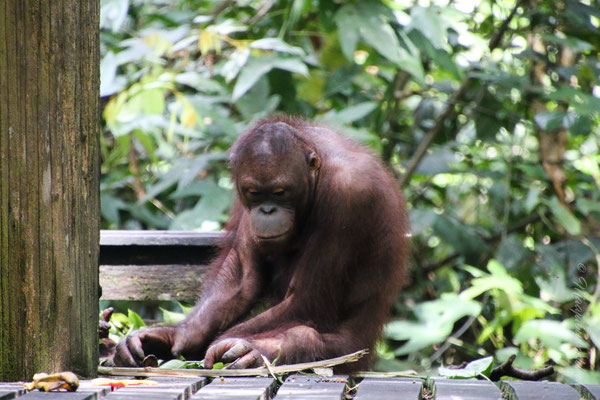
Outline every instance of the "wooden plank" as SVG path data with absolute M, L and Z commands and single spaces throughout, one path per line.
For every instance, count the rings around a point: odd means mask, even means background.
M 30 392 L 19 398 L 19 400 L 72 400 L 96 400 L 96 393 L 65 392 L 55 392 L 57 391 L 50 392 L 44 392 L 35 390 L 35 391 Z
M 0 383 L 0 392 L 10 392 L 15 393 L 15 397 L 21 396 L 21 395 L 25 394 L 26 391 L 21 383 Z
M 502 395 L 500 389 L 494 384 L 490 382 L 481 380 L 457 380 L 441 379 L 434 381 L 435 387 L 435 392 L 436 400 L 502 400 Z
M 13 391 L 4 391 L 0 390 L 0 400 L 7 400 L 14 399 L 17 395 L 17 393 Z
M 207 382 L 206 378 L 187 378 L 160 377 L 151 379 L 159 383 L 155 386 L 132 386 L 121 388 L 107 395 L 106 400 L 131 399 L 152 399 L 175 400 L 186 400 L 190 398 L 194 392 L 195 392 Z
M 327 377 L 303 375 L 291 375 L 284 383 L 278 391 L 275 398 L 276 400 L 297 399 L 332 400 L 334 399 L 339 400 L 345 394 L 347 378 L 346 376 L 339 376 Z
M 102 399 L 113 400 L 172 400 L 178 397 L 173 397 L 167 394 L 157 393 L 142 393 L 138 392 L 134 393 L 123 393 L 121 388 L 113 392 L 109 395 Z
M 195 377 L 191 378 L 181 377 L 155 377 L 150 379 L 157 381 L 161 387 L 179 387 L 184 389 L 184 395 L 186 399 L 190 398 L 197 391 L 204 386 L 209 383 L 209 379 L 204 377 Z
M 199 378 L 171 377 L 157 377 L 153 378 L 149 378 L 159 383 L 159 387 L 165 389 L 169 389 L 180 390 L 182 394 L 184 399 L 189 399 L 192 395 L 209 382 L 207 378 L 203 377 Z M 152 393 L 152 388 L 157 388 L 156 387 L 147 387 L 148 392 Z
M 514 392 L 518 400 L 538 400 L 542 399 L 547 400 L 580 400 L 580 394 L 571 386 L 554 382 L 533 382 L 511 381 L 503 381 L 503 384 L 508 385 Z
M 83 393 L 93 395 L 93 399 L 97 400 L 103 398 L 111 392 L 110 387 L 93 386 L 87 380 L 87 383 L 80 382 L 80 386 L 77 391 L 79 393 Z
M 192 264 L 197 265 L 208 264 L 217 254 L 219 241 L 224 237 L 225 232 L 204 232 L 206 233 L 183 231 L 113 231 L 105 230 L 101 232 L 100 265 L 126 265 L 130 264 L 139 265 L 176 264 Z
M 100 246 L 154 246 L 158 245 L 163 246 L 216 246 L 219 240 L 224 237 L 225 232 L 206 232 L 184 231 L 167 231 L 145 230 L 101 230 L 100 241 Z
M 101 265 L 100 270 L 100 285 L 102 289 L 101 300 L 163 300 L 194 301 L 199 298 L 202 280 L 206 267 L 201 265 L 123 265 L 119 266 L 109 265 Z
M 78 392 L 91 393 L 96 393 L 96 398 L 101 398 L 105 396 L 111 392 L 111 388 L 107 386 L 96 386 L 92 385 L 91 381 L 87 380 L 83 381 L 80 381 L 80 386 L 79 384 Z
M 54 399 L 56 395 L 63 396 L 68 396 L 66 397 L 60 397 L 66 399 L 67 397 L 80 400 L 80 397 L 73 397 L 72 394 L 77 394 L 81 396 L 81 400 L 97 400 L 102 398 L 111 392 L 110 387 L 93 386 L 90 381 L 80 381 L 80 385 L 76 393 L 72 393 L 63 391 L 46 393 L 36 390 L 29 392 L 26 396 L 18 398 L 33 399 L 39 399 L 44 398 L 50 400 Z M 25 394 L 24 388 L 19 394 Z
M 394 399 L 417 400 L 421 390 L 422 381 L 419 379 L 395 378 L 364 378 L 359 384 L 355 398 L 357 400 L 390 400 Z
M 209 384 L 201 388 L 192 398 L 193 400 L 217 399 L 222 400 L 246 400 L 267 399 L 271 397 L 272 391 L 275 384 L 274 378 L 260 377 L 254 378 L 216 378 Z

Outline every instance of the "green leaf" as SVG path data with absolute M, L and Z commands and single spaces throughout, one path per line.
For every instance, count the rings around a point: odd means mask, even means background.
M 403 41 L 407 44 L 408 50 L 402 47 L 396 33 L 389 23 L 390 18 L 389 9 L 376 2 L 365 1 L 346 5 L 340 9 L 336 15 L 336 22 L 340 30 L 340 41 L 344 55 L 350 60 L 354 59 L 354 52 L 358 38 L 358 31 L 362 38 L 380 54 L 400 68 L 408 72 L 421 82 L 424 78 L 424 73 L 417 49 L 407 36 L 403 34 Z
M 125 21 L 127 17 L 129 6 L 129 0 L 102 0 L 100 10 L 100 29 L 109 29 L 116 33 L 119 30 Z
M 341 111 L 337 112 L 333 110 L 329 111 L 324 117 L 325 120 L 329 120 L 339 124 L 346 124 L 354 122 L 359 120 L 363 118 L 375 110 L 378 104 L 370 101 L 357 104 L 347 107 Z
M 596 200 L 591 200 L 584 198 L 579 198 L 581 199 L 577 199 L 576 207 L 584 214 L 588 214 L 592 212 L 599 213 L 600 213 L 600 202 Z
M 472 361 L 468 363 L 465 367 L 460 369 L 456 369 L 441 367 L 438 370 L 439 374 L 444 377 L 449 378 L 460 378 L 464 379 L 473 378 L 477 378 L 483 375 L 488 377 L 491 373 L 493 366 L 493 357 L 490 356 Z
M 181 187 L 171 195 L 172 198 L 177 199 L 193 196 L 201 196 L 195 207 L 184 211 L 177 215 L 170 225 L 170 229 L 181 230 L 196 230 L 200 229 L 205 221 L 209 221 L 224 222 L 227 218 L 226 212 L 229 208 L 231 203 L 232 197 L 231 191 L 220 186 L 211 179 L 205 179 L 196 181 Z
M 184 320 L 186 316 L 182 313 L 173 312 L 160 307 L 161 312 L 162 311 L 164 323 L 169 324 L 176 324 Z
M 354 54 L 360 35 L 359 29 L 360 25 L 360 18 L 353 4 L 347 4 L 340 8 L 335 17 L 335 21 L 338 28 L 339 41 L 341 46 L 342 51 L 345 57 L 350 61 L 354 61 Z
M 566 37 L 562 38 L 554 35 L 548 34 L 543 34 L 541 37 L 543 41 L 557 44 L 570 47 L 573 51 L 578 52 L 583 52 L 595 49 L 593 45 L 585 41 L 572 37 Z
M 269 81 L 264 75 L 253 87 L 236 102 L 236 107 L 247 120 L 256 120 L 267 116 L 275 111 L 281 100 L 280 95 L 270 95 L 270 86 Z
M 467 225 L 456 219 L 441 215 L 435 219 L 433 226 L 434 232 L 441 240 L 450 245 L 459 252 L 471 260 L 476 260 L 479 256 L 488 246 L 485 242 L 477 233 L 474 227 Z
M 233 33 L 246 31 L 248 28 L 240 22 L 233 19 L 227 19 L 217 24 L 211 25 L 206 28 L 207 30 L 215 32 L 221 35 L 225 35 L 227 36 Z
M 562 127 L 562 123 L 567 113 L 561 112 L 546 111 L 537 114 L 534 116 L 534 120 L 539 127 L 543 130 L 548 131 L 552 131 Z
M 409 212 L 411 231 L 413 235 L 417 235 L 421 233 L 426 229 L 432 226 L 433 223 L 437 216 L 437 215 L 433 210 L 429 209 L 410 209 Z
M 262 76 L 266 74 L 274 68 L 278 68 L 303 75 L 308 75 L 308 69 L 305 63 L 297 58 L 284 57 L 276 55 L 257 58 L 251 58 L 242 69 L 239 75 L 233 91 L 232 101 L 236 101 L 250 89 Z
M 126 203 L 120 199 L 110 194 L 106 193 L 101 193 L 100 196 L 101 211 L 102 217 L 118 226 L 120 223 L 120 218 L 119 211 L 127 209 Z
M 129 334 L 134 331 L 142 328 L 147 326 L 146 325 L 145 323 L 142 319 L 138 314 L 133 311 L 129 309 L 128 310 L 128 315 L 127 317 L 130 324 L 131 324 L 129 330 L 127 334 Z
M 565 207 L 561 204 L 555 196 L 550 200 L 546 200 L 545 203 L 549 207 L 553 214 L 561 225 L 572 235 L 579 235 L 581 232 L 581 225 L 578 219 Z
M 451 165 L 457 162 L 458 160 L 456 152 L 444 147 L 441 147 L 426 155 L 416 169 L 416 173 L 432 176 L 441 173 L 449 172 L 452 170 Z
M 529 188 L 527 196 L 524 203 L 524 207 L 527 213 L 531 213 L 536 206 L 540 203 L 540 196 L 544 189 L 539 186 L 533 186 Z
M 569 112 L 563 120 L 563 126 L 567 129 L 574 135 L 587 135 L 592 131 L 593 127 L 593 122 L 592 118 L 588 115 L 580 114 Z
M 577 297 L 577 293 L 568 287 L 564 270 L 556 268 L 552 272 L 547 278 L 540 276 L 535 276 L 535 283 L 539 286 L 541 295 L 542 293 L 544 298 L 549 298 L 556 302 L 563 303 L 573 300 Z
M 100 66 L 100 96 L 103 97 L 110 96 L 123 90 L 127 83 L 126 77 L 121 76 L 117 76 L 117 70 L 118 66 L 117 62 L 117 58 L 112 51 L 108 51 L 106 55 L 102 59 Z
M 521 237 L 515 234 L 510 234 L 502 240 L 494 257 L 502 265 L 508 270 L 518 272 L 523 265 L 523 263 L 528 261 L 531 255 L 531 251 L 524 246 Z
M 182 360 L 174 359 L 173 359 L 159 365 L 159 368 L 164 369 L 184 369 L 184 367 L 186 362 Z
M 477 135 L 478 138 L 493 140 L 501 128 L 505 125 L 503 119 L 499 117 L 503 109 L 503 104 L 497 98 L 497 97 L 490 93 L 489 90 L 485 90 L 484 94 L 476 111 L 474 117 Z
M 600 110 L 600 99 L 579 89 L 569 86 L 561 86 L 556 90 L 547 94 L 548 99 L 569 104 L 569 105 L 576 113 L 591 115 L 597 115 Z
M 177 303 L 182 311 L 183 314 L 186 315 L 190 313 L 194 306 L 193 305 L 187 306 L 180 302 L 177 302 Z
M 175 76 L 175 82 L 191 87 L 195 89 L 200 92 L 209 93 L 225 94 L 225 89 L 214 79 L 210 79 L 195 71 L 188 71 L 186 72 L 180 73 Z
M 414 353 L 436 343 L 442 342 L 452 331 L 446 326 L 442 327 L 432 326 L 426 324 L 407 321 L 394 321 L 385 326 L 385 336 L 390 339 L 397 340 L 407 340 L 407 343 L 404 344 L 393 353 L 398 356 Z
M 413 30 L 408 35 L 416 47 L 426 54 L 430 58 L 441 68 L 446 70 L 453 74 L 456 79 L 463 80 L 465 75 L 462 69 L 458 68 L 451 56 L 444 48 L 436 48 L 419 30 Z
M 314 105 L 323 100 L 323 93 L 326 82 L 323 76 L 319 73 L 313 73 L 306 79 L 302 79 L 297 86 L 297 97 L 302 100 Z
M 162 114 L 165 108 L 165 102 L 164 98 L 165 94 L 165 91 L 161 89 L 152 89 L 148 90 L 145 90 L 136 97 L 140 97 L 141 101 L 141 105 L 144 112 L 149 115 L 156 114 Z
M 408 28 L 410 30 L 415 29 L 419 31 L 437 48 L 441 49 L 446 46 L 446 32 L 450 24 L 446 19 L 442 17 L 439 8 L 434 6 L 424 7 L 417 6 L 411 8 L 411 22 Z
M 141 204 L 149 199 L 156 197 L 160 193 L 170 188 L 177 183 L 178 190 L 188 185 L 197 178 L 198 174 L 207 168 L 209 164 L 215 160 L 219 160 L 224 158 L 224 153 L 214 153 L 199 154 L 194 159 L 182 158 L 175 161 L 170 169 L 160 177 L 158 182 L 147 189 L 146 195 L 137 204 Z
M 579 367 L 572 366 L 559 369 L 559 374 L 566 378 L 566 383 L 580 384 L 600 384 L 600 372 L 594 371 L 584 370 L 583 368 Z
M 159 368 L 168 369 L 203 369 L 204 365 L 203 361 L 189 361 L 174 359 L 166 362 L 160 365 Z
M 418 321 L 414 322 L 410 321 L 394 321 L 389 323 L 384 330 L 384 335 L 389 338 L 395 340 L 406 340 L 409 341 L 395 351 L 395 355 L 403 355 L 420 350 L 428 346 L 442 341 L 451 334 L 455 322 L 466 316 L 477 316 L 481 311 L 481 305 L 475 301 L 462 299 L 453 294 L 437 300 L 421 303 L 415 306 L 414 311 Z
M 596 318 L 592 320 L 586 320 L 584 327 L 585 331 L 590 337 L 593 343 L 596 348 L 600 348 L 600 326 Z M 584 299 L 580 298 L 577 299 L 582 303 L 580 304 L 584 304 Z M 576 317 L 580 317 L 579 315 Z
M 238 75 L 241 70 L 246 64 L 249 58 L 250 52 L 249 48 L 236 49 L 237 50 L 231 54 L 221 69 L 220 74 L 225 78 L 226 82 L 230 82 Z
M 523 293 L 522 283 L 517 279 L 509 275 L 501 264 L 495 260 L 489 260 L 487 267 L 491 274 L 489 275 L 471 280 L 471 287 L 461 292 L 460 297 L 464 299 L 473 299 L 486 292 L 495 289 L 514 295 Z
M 587 348 L 590 346 L 584 340 L 573 331 L 568 328 L 565 324 L 557 321 L 538 319 L 525 322 L 520 328 L 515 336 L 515 341 L 519 343 L 523 343 L 533 339 L 538 339 L 546 346 L 552 349 L 559 349 L 562 344 L 567 343 L 580 348 Z
M 256 49 L 270 50 L 287 53 L 303 57 L 306 55 L 303 49 L 299 47 L 292 46 L 288 44 L 282 40 L 278 38 L 265 38 L 254 41 L 250 45 L 250 47 Z
M 383 20 L 379 15 L 375 15 L 371 12 L 367 11 L 367 15 L 361 15 L 361 25 L 359 28 L 361 35 L 366 42 L 374 48 L 382 55 L 397 65 L 402 62 L 402 57 L 400 44 L 398 38 L 390 25 Z

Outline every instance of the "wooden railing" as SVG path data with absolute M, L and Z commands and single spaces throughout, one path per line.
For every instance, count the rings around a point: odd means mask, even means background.
M 182 231 L 132 231 L 102 230 L 100 242 L 100 285 L 102 289 L 101 300 L 163 300 L 194 301 L 198 299 L 200 292 L 200 286 L 205 267 L 217 253 L 217 244 L 223 232 L 205 233 Z

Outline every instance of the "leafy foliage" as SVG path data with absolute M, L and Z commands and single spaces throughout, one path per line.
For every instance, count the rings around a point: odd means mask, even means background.
M 303 115 L 334 127 L 374 148 L 404 185 L 413 229 L 413 284 L 398 303 L 396 320 L 386 328 L 386 342 L 378 346 L 386 361 L 401 360 L 425 369 L 438 362 L 447 365 L 490 355 L 500 362 L 517 353 L 516 367 L 525 368 L 556 364 L 563 380 L 596 381 L 600 341 L 597 270 L 600 257 L 599 201 L 600 17 L 598 0 L 534 0 L 525 6 L 512 0 L 442 1 L 296 1 L 244 0 L 219 2 L 204 0 L 101 0 L 102 86 L 104 134 L 102 140 L 102 223 L 104 228 L 217 230 L 223 226 L 230 206 L 232 186 L 226 164 L 226 150 L 237 136 L 259 118 L 276 111 Z

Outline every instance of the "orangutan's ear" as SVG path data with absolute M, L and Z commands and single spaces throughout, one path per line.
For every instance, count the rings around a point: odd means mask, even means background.
M 321 165 L 321 160 L 319 156 L 314 152 L 310 152 L 307 156 L 307 160 L 309 167 L 311 171 L 314 171 L 319 169 Z

